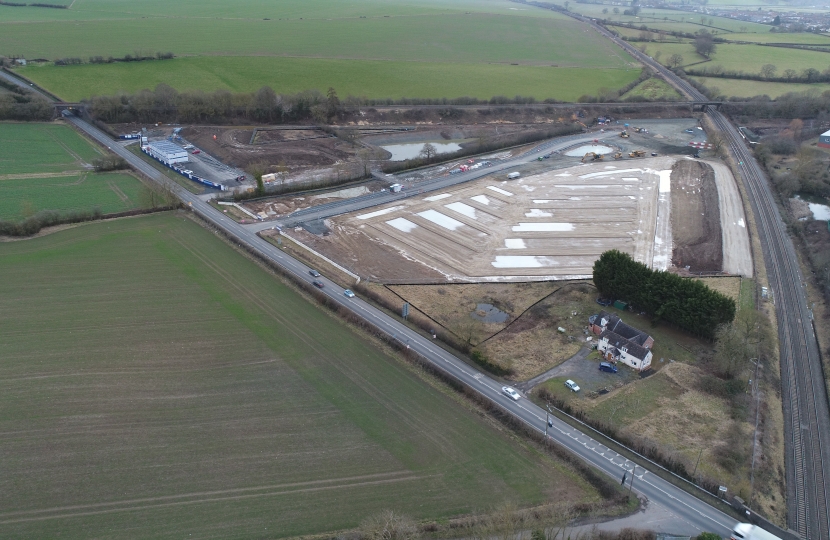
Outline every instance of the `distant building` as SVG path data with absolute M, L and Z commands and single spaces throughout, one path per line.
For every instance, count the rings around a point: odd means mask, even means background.
M 601 310 L 600 313 L 589 318 L 589 324 L 592 332 L 598 335 L 597 350 L 601 352 L 606 360 L 612 362 L 621 362 L 633 368 L 641 371 L 649 368 L 653 354 L 650 350 L 654 342 L 653 338 L 644 332 L 626 324 L 616 315 L 610 314 Z
M 144 147 L 152 156 L 168 165 L 175 163 L 184 162 L 188 162 L 188 153 L 184 148 L 174 143 L 167 141 L 154 141 L 149 143 Z
M 819 136 L 818 146 L 823 148 L 827 148 L 830 149 L 830 131 L 827 131 Z

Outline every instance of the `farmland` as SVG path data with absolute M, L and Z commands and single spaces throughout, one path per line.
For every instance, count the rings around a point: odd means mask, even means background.
M 595 493 L 567 468 L 517 443 L 374 346 L 182 215 L 170 213 L 80 226 L 31 240 L 0 245 L 0 341 L 5 345 L 0 371 L 0 419 L 4 464 L 0 472 L 0 536 L 7 538 L 48 537 L 60 529 L 62 538 L 102 537 L 128 531 L 131 537 L 180 538 L 185 536 L 234 538 L 297 536 L 354 527 L 367 515 L 390 507 L 419 519 L 433 519 L 488 509 L 507 500 L 520 505 L 597 500 Z
M 710 88 L 717 88 L 719 95 L 751 97 L 758 95 L 766 95 L 774 99 L 784 94 L 795 92 L 815 91 L 820 93 L 830 89 L 830 84 L 826 83 L 807 84 L 803 83 L 783 83 L 721 78 L 691 77 L 691 79 L 701 83 Z
M 153 87 L 162 80 L 179 89 L 224 89 L 249 91 L 269 84 L 279 92 L 335 87 L 341 95 L 353 94 L 377 98 L 530 95 L 539 98 L 574 99 L 580 95 L 625 85 L 636 77 L 636 62 L 608 41 L 597 39 L 587 27 L 557 13 L 498 0 L 484 2 L 458 1 L 449 5 L 432 0 L 385 2 L 363 0 L 346 4 L 327 0 L 313 2 L 247 3 L 230 11 L 225 3 L 184 1 L 171 6 L 157 2 L 134 4 L 93 0 L 78 0 L 70 10 L 0 9 L 5 17 L 0 25 L 0 54 L 50 59 L 69 57 L 144 55 L 170 51 L 180 58 L 175 61 L 148 61 L 140 64 L 81 66 L 28 66 L 19 72 L 68 99 Z
M 98 150 L 67 126 L 60 124 L 24 124 L 0 123 L 0 220 L 18 221 L 42 210 L 53 210 L 61 212 L 100 210 L 104 214 L 141 208 L 147 201 L 147 190 L 139 180 L 127 173 L 91 173 L 88 162 L 102 155 Z
M 341 96 L 358 95 L 374 98 L 395 98 L 408 97 L 431 98 L 469 96 L 486 99 L 496 95 L 522 95 L 545 99 L 575 100 L 584 93 L 594 94 L 601 88 L 617 88 L 636 80 L 640 69 L 608 69 L 586 70 L 581 68 L 522 66 L 477 63 L 472 64 L 264 57 L 197 57 L 134 64 L 85 65 L 68 68 L 51 66 L 35 67 L 22 72 L 28 77 L 67 100 L 75 100 L 95 95 L 106 95 L 155 87 L 158 83 L 165 83 L 179 90 L 214 89 L 249 92 L 268 84 L 280 93 L 292 93 L 314 88 L 324 90 L 332 85 Z

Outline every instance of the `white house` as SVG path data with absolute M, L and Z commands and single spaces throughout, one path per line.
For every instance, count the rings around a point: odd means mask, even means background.
M 605 330 L 600 335 L 597 344 L 597 349 L 602 352 L 606 360 L 614 362 L 622 362 L 631 367 L 640 371 L 650 368 L 653 355 L 651 351 L 609 330 Z

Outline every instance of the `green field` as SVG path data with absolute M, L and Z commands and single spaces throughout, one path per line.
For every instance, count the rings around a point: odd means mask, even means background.
M 69 127 L 59 123 L 0 123 L 0 176 L 19 173 L 47 173 L 85 170 L 84 165 L 103 154 Z
M 264 57 L 196 57 L 134 64 L 86 65 L 69 68 L 50 66 L 27 68 L 23 73 L 39 84 L 50 89 L 66 100 L 76 100 L 94 95 L 106 95 L 155 87 L 162 82 L 181 90 L 223 89 L 246 92 L 254 91 L 267 84 L 279 92 L 292 93 L 314 88 L 324 91 L 330 86 L 335 88 L 340 96 L 354 95 L 372 98 L 394 98 L 409 97 L 432 98 L 471 96 L 485 99 L 498 95 L 575 100 L 582 94 L 596 94 L 600 88 L 618 88 L 636 79 L 640 72 L 639 68 L 586 70 L 579 68 L 516 66 L 484 63 L 470 64 Z
M 103 214 L 142 208 L 147 202 L 147 190 L 137 178 L 127 173 L 95 173 L 90 171 L 89 162 L 103 154 L 69 127 L 58 123 L 0 123 L 0 220 L 16 221 L 32 215 L 41 210 L 55 210 L 60 212 L 100 210 Z
M 175 61 L 157 61 L 101 66 L 26 67 L 19 71 L 67 100 L 154 86 L 156 82 L 168 82 L 179 89 L 256 89 L 267 83 L 282 92 L 335 87 L 342 95 L 353 94 L 376 98 L 520 95 L 573 100 L 583 94 L 597 94 L 600 88 L 619 88 L 634 79 L 624 71 L 637 69 L 633 59 L 606 40 L 597 39 L 586 26 L 554 12 L 501 0 L 440 2 L 436 0 L 418 0 L 337 2 L 332 0 L 269 2 L 261 0 L 232 6 L 218 0 L 183 0 L 172 5 L 156 0 L 140 3 L 119 1 L 77 0 L 70 10 L 0 7 L 0 53 L 52 60 L 65 57 L 144 55 L 170 51 L 180 58 Z
M 651 78 L 639 84 L 620 98 L 625 99 L 630 97 L 641 96 L 653 101 L 667 101 L 680 100 L 685 99 L 675 89 L 663 80 L 658 78 Z
M 521 506 L 540 503 L 597 500 L 597 495 L 566 467 L 526 448 L 377 348 L 182 215 L 166 214 L 88 224 L 23 242 L 0 243 L 0 344 L 0 431 L 4 440 L 0 477 L 0 538 L 31 538 L 252 538 L 297 536 L 354 527 L 367 515 L 389 508 L 426 520 L 485 510 L 507 501 Z
M 765 64 L 777 65 L 779 77 L 785 69 L 794 69 L 800 74 L 804 69 L 811 68 L 823 71 L 830 65 L 830 55 L 822 52 L 744 44 L 716 44 L 716 52 L 711 56 L 711 61 L 693 66 L 694 70 L 712 69 L 716 66 L 721 66 L 726 70 L 733 71 L 742 71 L 746 73 L 759 73 L 761 68 Z M 661 54 L 660 61 L 666 65 L 671 54 L 679 53 L 684 59 L 683 66 L 706 60 L 696 53 L 691 43 L 647 43 L 646 48 L 646 53 L 653 57 L 659 50 Z
M 54 210 L 62 213 L 74 211 L 88 211 L 96 208 L 105 214 L 131 210 L 145 206 L 147 202 L 147 189 L 134 177 L 129 174 L 105 173 L 82 173 L 77 175 L 41 178 L 9 179 L 0 178 L 0 220 L 16 221 L 32 215 L 41 210 Z
M 742 97 L 752 97 L 760 95 L 766 95 L 774 99 L 784 94 L 796 92 L 814 91 L 820 93 L 830 90 L 830 83 L 805 84 L 801 83 L 782 83 L 707 77 L 689 77 L 709 87 L 715 87 L 719 90 L 719 94 L 729 97 L 733 96 Z

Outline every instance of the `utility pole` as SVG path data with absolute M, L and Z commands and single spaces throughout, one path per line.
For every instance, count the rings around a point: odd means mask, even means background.
M 629 489 L 629 495 L 631 495 L 635 476 L 636 469 L 637 465 L 635 463 L 634 465 L 634 469 L 633 467 L 632 472 L 631 479 Z
M 548 427 L 552 427 L 552 422 L 550 419 L 550 414 L 551 416 L 552 412 L 550 409 L 550 404 L 546 402 L 547 409 L 546 413 L 545 432 L 545 444 L 547 447 L 548 443 Z
M 696 472 L 697 467 L 698 469 L 699 462 L 701 458 L 702 454 L 703 448 L 701 448 L 698 459 L 695 466 L 692 476 L 694 479 Z

